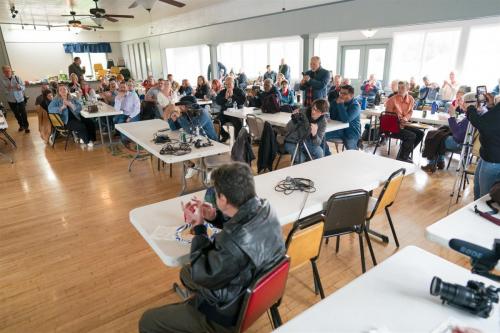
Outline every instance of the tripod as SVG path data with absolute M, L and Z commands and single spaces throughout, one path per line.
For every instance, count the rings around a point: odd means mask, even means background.
M 450 212 L 451 205 L 455 196 L 455 190 L 456 192 L 456 199 L 455 204 L 457 204 L 461 195 L 461 189 L 465 182 L 467 181 L 466 174 L 468 168 L 471 163 L 471 157 L 472 149 L 474 141 L 475 133 L 475 129 L 469 121 L 460 155 L 459 166 L 456 170 L 456 174 L 451 194 L 447 212 L 447 216 Z M 457 184 L 459 185 L 457 189 Z
M 292 155 L 291 166 L 293 166 L 295 162 L 295 157 L 296 159 L 298 152 L 299 154 L 302 153 L 298 150 L 304 148 L 305 151 L 310 160 L 312 161 L 313 159 L 305 142 L 304 139 L 300 139 L 296 144 L 293 156 Z

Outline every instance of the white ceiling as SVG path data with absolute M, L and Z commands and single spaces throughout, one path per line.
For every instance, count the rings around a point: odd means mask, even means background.
M 90 0 L 0 0 L 0 23 L 21 23 L 45 25 L 49 24 L 53 25 L 64 24 L 71 18 L 67 17 L 61 17 L 62 14 L 68 14 L 73 9 L 78 14 L 89 14 L 89 9 L 95 7 L 94 1 Z M 109 30 L 119 30 L 121 26 L 127 26 L 147 23 L 151 20 L 150 15 L 141 5 L 133 9 L 128 9 L 128 6 L 135 0 L 100 0 L 98 3 L 99 7 L 104 8 L 108 14 L 134 15 L 135 19 L 119 19 L 120 22 L 114 23 L 105 21 L 104 26 Z M 187 5 L 181 8 L 156 1 L 151 12 L 152 20 L 186 13 L 193 10 L 220 3 L 229 1 L 231 0 L 179 0 Z M 10 6 L 14 4 L 19 13 L 15 19 L 11 18 Z M 93 20 L 80 18 L 84 24 L 94 24 Z
M 183 24 L 185 14 L 203 13 L 200 9 L 212 7 L 219 14 L 209 19 L 215 23 L 222 14 L 221 10 L 231 12 L 235 19 L 278 12 L 284 7 L 288 9 L 301 8 L 324 3 L 335 2 L 340 0 L 233 0 L 177 0 L 186 4 L 186 6 L 179 8 L 156 0 L 150 15 L 141 5 L 133 9 L 127 7 L 135 0 L 98 0 L 99 7 L 104 8 L 108 14 L 134 15 L 135 19 L 120 19 L 116 24 L 104 20 L 104 26 L 106 30 L 117 31 L 127 28 L 148 24 L 149 22 L 177 16 Z M 94 8 L 94 2 L 90 0 L 0 0 L 0 24 L 9 23 L 18 23 L 44 25 L 55 25 L 66 24 L 70 17 L 60 17 L 61 14 L 68 14 L 72 8 L 78 14 L 88 14 L 90 8 Z M 15 19 L 11 18 L 10 7 L 13 3 L 19 12 Z M 85 24 L 93 25 L 95 23 L 90 19 L 79 18 Z M 199 16 L 199 20 L 208 19 Z M 149 2 L 155 0 L 139 0 Z

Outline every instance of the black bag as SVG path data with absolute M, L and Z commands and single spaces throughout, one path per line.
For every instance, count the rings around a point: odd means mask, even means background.
M 278 95 L 274 94 L 270 94 L 264 98 L 261 108 L 263 113 L 276 113 L 280 112 L 280 101 Z
M 373 141 L 378 141 L 380 137 L 379 136 L 379 128 L 371 128 L 370 131 L 370 139 Z M 366 124 L 362 136 L 362 140 L 364 141 L 368 141 L 369 137 L 369 133 L 368 131 L 370 126 L 368 125 L 370 124 Z

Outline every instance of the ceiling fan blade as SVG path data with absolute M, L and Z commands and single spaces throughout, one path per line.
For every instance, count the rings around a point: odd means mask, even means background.
M 74 17 L 72 16 L 78 17 L 76 16 L 81 17 L 89 17 L 92 15 L 84 14 L 80 14 L 76 15 L 76 14 L 74 15 L 60 15 L 63 17 Z
M 120 15 L 116 14 L 118 15 L 112 14 L 107 14 L 103 16 L 106 17 L 110 17 L 125 18 L 134 18 L 134 16 L 132 15 Z
M 84 30 L 91 30 L 91 28 L 89 26 L 81 25 L 78 27 Z
M 105 19 L 111 22 L 118 22 L 118 20 L 114 18 L 108 16 L 104 16 Z
M 159 1 L 175 6 L 180 8 L 185 6 L 185 4 L 177 1 L 175 0 L 159 0 Z
M 138 6 L 138 2 L 136 1 L 135 1 L 128 7 L 129 9 L 136 8 Z
M 187 4 L 174 0 L 159 0 L 159 1 L 175 6 L 180 8 L 185 6 Z

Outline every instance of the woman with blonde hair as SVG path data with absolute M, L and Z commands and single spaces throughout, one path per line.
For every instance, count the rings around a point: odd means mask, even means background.
M 80 139 L 80 143 L 86 144 L 89 147 L 93 147 L 93 142 L 96 141 L 96 135 L 94 123 L 91 119 L 87 119 L 81 116 L 82 104 L 78 98 L 72 97 L 69 92 L 68 87 L 64 84 L 59 84 L 56 97 L 53 98 L 48 107 L 49 113 L 59 114 L 63 122 L 67 125 L 68 129 L 76 133 Z

